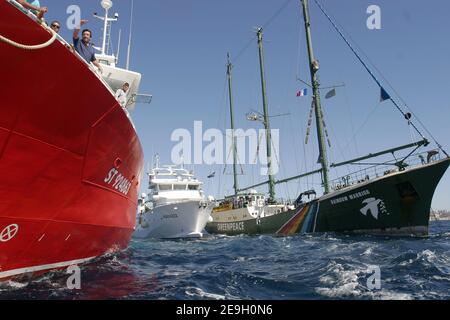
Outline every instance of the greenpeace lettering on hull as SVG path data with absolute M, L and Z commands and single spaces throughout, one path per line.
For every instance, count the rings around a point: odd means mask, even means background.
M 239 222 L 235 223 L 218 223 L 217 227 L 218 231 L 224 232 L 233 231 L 238 231 L 243 232 L 245 229 L 244 222 Z

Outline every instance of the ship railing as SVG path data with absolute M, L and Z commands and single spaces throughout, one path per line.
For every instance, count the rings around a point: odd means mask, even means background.
M 222 208 L 222 207 L 227 210 L 240 209 L 246 208 L 250 206 L 252 206 L 252 201 L 233 201 L 229 199 L 216 199 L 215 201 L 217 209 L 218 208 Z M 256 205 L 257 207 L 262 206 L 270 205 L 279 206 L 284 206 L 288 207 L 294 205 L 294 200 L 293 202 L 291 199 L 277 198 L 274 203 L 268 203 L 268 201 L 263 201 L 260 205 Z
M 31 10 L 24 8 L 21 4 L 14 0 L 6 0 L 15 6 L 38 24 L 51 33 L 52 32 L 49 26 L 44 22 L 37 17 Z M 88 67 L 105 86 L 109 90 L 112 95 L 114 95 L 114 93 L 110 87 L 104 79 L 99 74 L 95 68 L 91 63 L 87 63 L 85 59 L 84 59 L 73 49 L 73 54 L 84 64 Z M 68 48 L 72 48 L 72 45 L 65 40 L 61 35 L 57 34 L 57 39 L 64 45 Z
M 105 87 L 110 93 L 115 98 L 115 93 L 109 85 L 103 78 L 95 68 L 93 64 L 88 62 L 79 54 L 75 50 L 72 45 L 65 40 L 61 35 L 57 34 L 57 39 L 77 57 L 79 61 L 81 61 L 97 78 Z M 24 8 L 21 4 L 14 0 L 5 0 L 13 5 L 49 32 L 52 33 L 52 31 L 49 26 L 37 17 L 31 10 Z M 122 108 L 134 129 L 135 127 L 131 117 L 126 109 Z
M 396 173 L 416 168 L 442 160 L 444 156 L 439 150 L 432 150 L 427 152 L 419 153 L 412 155 L 405 160 L 401 161 L 394 160 L 389 162 L 368 166 L 365 168 L 340 177 L 331 181 L 331 186 L 334 191 L 337 191 L 373 180 L 379 178 Z
M 277 198 L 274 205 L 279 205 L 288 206 L 293 205 L 293 201 L 291 200 L 286 199 L 282 198 L 278 198 L 278 200 Z

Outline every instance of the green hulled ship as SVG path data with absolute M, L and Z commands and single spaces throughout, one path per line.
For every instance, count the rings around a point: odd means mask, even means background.
M 315 200 L 294 203 L 294 207 L 273 205 L 277 210 L 261 217 L 254 213 L 252 203 L 246 204 L 241 208 L 224 211 L 216 209 L 212 216 L 214 221 L 207 224 L 207 232 L 214 234 L 236 235 L 241 234 L 273 234 L 290 235 L 298 233 L 323 232 L 348 232 L 378 234 L 405 235 L 427 235 L 430 216 L 431 201 L 437 185 L 450 163 L 449 157 L 442 160 L 431 160 L 430 163 L 417 165 L 403 170 L 393 170 L 380 177 L 351 185 L 342 187 L 339 191 L 334 191 Z
M 272 174 L 271 165 L 271 141 L 264 72 L 264 60 L 261 28 L 257 31 L 258 40 L 264 113 L 261 117 L 266 129 L 267 153 L 269 172 L 269 181 L 243 189 L 239 189 L 236 170 L 236 137 L 233 136 L 234 174 L 234 195 L 226 198 L 214 209 L 212 215 L 213 221 L 207 224 L 206 230 L 212 234 L 236 235 L 243 234 L 268 234 L 291 235 L 299 233 L 331 232 L 403 235 L 428 235 L 432 199 L 437 186 L 450 164 L 450 157 L 436 140 L 437 149 L 426 151 L 421 149 L 430 147 L 430 143 L 415 125 L 412 114 L 407 112 L 391 96 L 346 38 L 318 1 L 314 0 L 336 30 L 381 89 L 382 99 L 391 101 L 413 129 L 422 137 L 421 141 L 379 152 L 345 162 L 328 165 L 326 139 L 324 132 L 324 124 L 320 98 L 320 85 L 318 81 L 319 62 L 314 58 L 308 0 L 301 0 L 306 32 L 313 97 L 312 106 L 315 115 L 319 150 L 320 169 L 290 178 L 276 181 Z M 275 185 L 304 178 L 316 174 L 321 174 L 323 186 L 323 195 L 317 198 L 314 190 L 303 192 L 294 203 L 276 202 L 275 197 Z M 332 181 L 329 177 L 329 169 L 347 165 L 364 165 L 361 161 L 377 158 L 391 153 L 395 160 L 374 164 L 369 167 Z M 231 76 L 232 65 L 229 61 L 227 70 L 228 78 L 232 132 L 234 132 L 233 107 Z M 269 185 L 269 195 L 260 194 L 252 190 L 263 185 Z M 407 156 L 395 157 L 396 153 L 408 150 Z

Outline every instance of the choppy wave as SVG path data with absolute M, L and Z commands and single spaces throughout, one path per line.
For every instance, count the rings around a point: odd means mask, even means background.
M 68 275 L 62 271 L 49 273 L 32 281 L 25 279 L 0 283 L 0 298 L 5 299 L 200 299 L 403 299 L 450 299 L 450 222 L 440 222 L 432 225 L 432 235 L 426 238 L 397 238 L 362 236 L 355 237 L 335 234 L 303 235 L 292 237 L 276 237 L 266 236 L 214 237 L 193 241 L 133 241 L 127 251 L 104 257 L 82 267 L 81 280 L 82 290 L 68 290 L 67 285 Z M 380 288 L 370 286 L 374 268 L 378 267 L 380 272 Z

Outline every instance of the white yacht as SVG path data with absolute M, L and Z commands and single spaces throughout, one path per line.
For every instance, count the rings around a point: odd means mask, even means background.
M 143 194 L 140 200 L 137 227 L 135 234 L 136 238 L 172 239 L 181 238 L 201 238 L 203 235 L 203 231 L 208 221 L 210 221 L 210 215 L 214 206 L 214 199 L 211 197 L 206 198 L 202 189 L 202 183 L 190 172 L 182 167 L 172 166 L 166 166 L 160 167 L 157 161 L 157 165 L 153 168 L 149 174 L 149 196 Z

